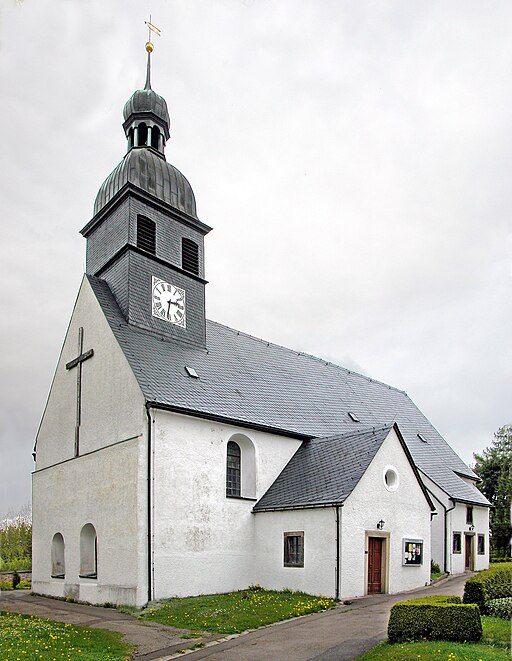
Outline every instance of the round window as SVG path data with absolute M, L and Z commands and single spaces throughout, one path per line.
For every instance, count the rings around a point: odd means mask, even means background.
M 392 466 L 387 466 L 384 470 L 383 477 L 385 486 L 388 491 L 394 491 L 398 488 L 399 482 L 399 477 L 396 469 Z

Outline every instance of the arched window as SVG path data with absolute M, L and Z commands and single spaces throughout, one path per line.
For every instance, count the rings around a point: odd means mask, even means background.
M 143 122 L 138 125 L 138 146 L 146 146 L 148 130 L 147 125 Z
M 97 538 L 96 531 L 93 525 L 89 523 L 84 525 L 81 531 L 80 536 L 80 578 L 97 578 Z
M 243 434 L 237 433 L 230 438 L 227 445 L 226 496 L 231 497 L 256 498 L 256 456 L 254 444 L 248 437 Z
M 51 554 L 52 570 L 51 574 L 52 578 L 65 578 L 65 549 L 63 537 L 61 533 L 57 533 L 53 536 L 52 543 Z
M 137 216 L 137 247 L 141 248 L 153 254 L 156 254 L 156 223 L 143 216 Z
M 155 126 L 153 126 L 151 134 L 151 144 L 150 146 L 157 150 L 158 150 L 159 144 L 159 137 L 160 133 L 158 128 Z
M 227 447 L 227 462 L 226 485 L 226 495 L 231 496 L 240 497 L 241 493 L 241 453 L 239 445 L 233 441 L 229 441 Z

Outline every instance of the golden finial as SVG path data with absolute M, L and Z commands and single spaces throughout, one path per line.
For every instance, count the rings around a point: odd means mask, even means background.
M 151 89 L 150 78 L 150 56 L 154 49 L 154 45 L 151 41 L 151 32 L 154 32 L 157 36 L 161 36 L 161 30 L 155 26 L 151 22 L 151 16 L 150 14 L 149 21 L 144 21 L 148 28 L 148 40 L 146 44 L 145 43 L 145 48 L 148 54 L 147 69 L 146 83 L 145 87 L 146 91 Z

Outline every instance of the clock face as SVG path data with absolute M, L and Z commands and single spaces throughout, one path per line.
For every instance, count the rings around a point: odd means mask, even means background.
M 186 328 L 185 290 L 152 276 L 152 315 L 159 318 L 181 327 Z

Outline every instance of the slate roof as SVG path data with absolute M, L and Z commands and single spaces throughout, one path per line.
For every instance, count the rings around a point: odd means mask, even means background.
M 397 423 L 416 466 L 429 477 L 453 499 L 474 504 L 491 505 L 483 495 L 454 472 L 475 479 L 475 474 L 462 461 L 404 392 L 321 359 L 267 342 L 211 321 L 207 321 L 207 350 L 170 340 L 127 323 L 105 281 L 92 276 L 87 276 L 114 334 L 130 364 L 147 401 L 169 409 L 303 438 L 317 438 L 331 436 L 368 427 L 380 427 Z M 200 378 L 190 378 L 185 366 L 193 367 Z M 355 413 L 360 422 L 355 422 L 348 416 L 349 411 Z M 427 441 L 419 440 L 418 433 Z
M 372 460 L 391 430 L 392 425 L 385 425 L 378 428 L 369 428 L 353 430 L 330 437 L 313 439 L 302 444 L 278 477 L 254 507 L 255 512 L 268 510 L 342 504 L 351 493 L 363 475 Z
M 94 216 L 127 184 L 130 183 L 168 204 L 197 219 L 197 214 L 195 198 L 191 185 L 183 174 L 163 157 L 144 147 L 131 149 L 122 160 L 103 182 L 98 192 L 94 206 Z

